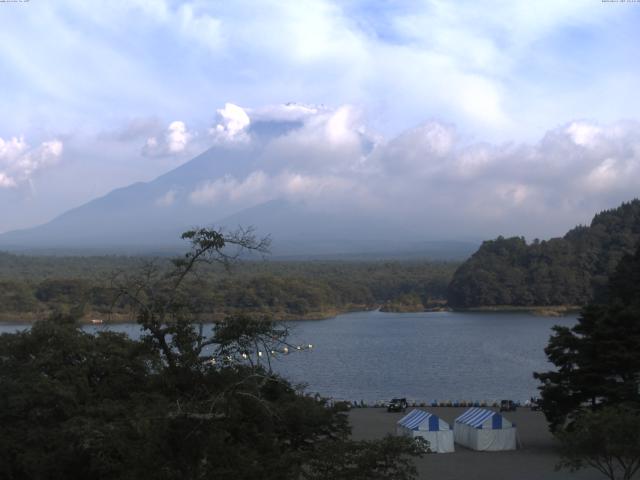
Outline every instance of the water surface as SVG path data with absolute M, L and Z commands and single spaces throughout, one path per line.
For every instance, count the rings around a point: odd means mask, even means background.
M 357 312 L 318 321 L 289 322 L 292 343 L 313 343 L 314 349 L 288 355 L 273 363 L 273 368 L 295 383 L 307 382 L 309 391 L 336 398 L 370 402 L 401 396 L 420 401 L 447 400 L 496 400 L 507 398 L 523 401 L 537 394 L 537 384 L 531 372 L 550 369 L 543 351 L 551 334 L 551 327 L 556 324 L 569 326 L 575 324 L 576 316 L 557 318 L 538 317 L 525 313 L 473 313 L 439 312 L 403 313 Z M 112 330 L 124 332 L 135 338 L 140 334 L 139 326 L 132 324 L 109 325 Z M 15 331 L 25 325 L 2 324 L 0 332 Z M 106 327 L 87 326 L 85 330 L 96 331 Z

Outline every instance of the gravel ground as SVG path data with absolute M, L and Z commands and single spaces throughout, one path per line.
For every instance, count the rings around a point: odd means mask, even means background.
M 548 431 L 546 422 L 541 412 L 533 412 L 526 408 L 519 408 L 517 412 L 508 412 L 503 415 L 516 424 L 521 448 L 515 451 L 495 452 L 476 452 L 455 444 L 455 453 L 427 455 L 416 461 L 420 479 L 451 480 L 455 479 L 476 480 L 556 480 L 560 479 L 593 480 L 606 478 L 596 470 L 586 469 L 572 474 L 565 470 L 557 472 L 553 470 L 558 460 L 554 439 Z M 379 438 L 389 433 L 395 434 L 395 424 L 405 414 L 399 413 L 387 413 L 385 409 L 377 408 L 352 409 L 349 416 L 353 431 L 353 438 L 358 440 Z M 464 412 L 467 408 L 428 407 L 424 408 L 452 424 L 455 418 Z

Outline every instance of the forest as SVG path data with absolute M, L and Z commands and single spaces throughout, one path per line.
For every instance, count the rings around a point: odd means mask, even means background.
M 527 243 L 523 237 L 499 238 L 484 243 L 455 273 L 448 290 L 447 296 L 449 305 L 464 308 L 482 306 L 536 306 L 569 305 L 580 306 L 601 298 L 605 295 L 607 281 L 624 255 L 633 253 L 640 242 L 640 200 L 636 199 L 616 208 L 596 214 L 589 226 L 578 226 L 569 231 L 564 237 Z
M 56 313 L 20 332 L 0 336 L 0 478 L 9 480 L 28 479 L 72 480 L 77 479 L 119 480 L 147 478 L 173 480 L 213 478 L 220 479 L 276 479 L 413 480 L 418 472 L 410 458 L 424 455 L 424 448 L 408 438 L 387 436 L 379 440 L 352 441 L 345 402 L 331 402 L 290 383 L 271 369 L 271 358 L 289 354 L 288 329 L 280 324 L 240 315 L 212 324 L 212 332 L 205 334 L 190 308 L 191 289 L 184 282 L 199 276 L 198 267 L 211 263 L 229 263 L 223 247 L 232 242 L 246 249 L 263 250 L 264 244 L 250 236 L 228 237 L 212 230 L 202 229 L 184 233 L 193 248 L 161 271 L 146 268 L 117 281 L 116 298 L 129 299 L 132 315 L 143 331 L 142 339 L 134 340 L 121 333 L 105 330 L 94 335 L 83 331 L 73 315 Z
M 242 261 L 234 265 L 231 272 L 220 266 L 208 265 L 200 270 L 198 276 L 190 279 L 186 287 L 191 298 L 191 309 L 206 318 L 217 319 L 240 312 L 251 315 L 268 316 L 276 320 L 322 318 L 346 311 L 379 308 L 390 311 L 419 311 L 444 304 L 447 287 L 459 263 L 421 260 L 403 261 L 273 261 L 268 259 L 260 261 Z M 158 257 L 94 256 L 90 257 L 72 256 L 65 257 L 16 255 L 0 252 L 0 320 L 40 320 L 53 312 L 72 312 L 87 319 L 96 318 L 105 319 L 110 312 L 112 320 L 127 320 L 127 306 L 120 301 L 114 304 L 115 284 L 118 278 L 148 269 L 162 271 L 171 268 L 170 259 Z
M 266 316 L 279 320 L 325 318 L 342 312 L 378 308 L 386 311 L 407 312 L 448 307 L 463 308 L 505 306 L 531 307 L 546 306 L 580 306 L 599 299 L 605 294 L 607 280 L 622 257 L 634 251 L 640 240 L 640 199 L 596 215 L 589 226 L 577 226 L 562 237 L 528 242 L 522 237 L 503 238 L 487 241 L 464 263 L 429 260 L 360 261 L 350 260 L 276 260 L 270 259 L 242 261 L 235 264 L 231 272 L 218 265 L 208 265 L 186 284 L 190 299 L 190 308 L 204 319 L 217 320 L 240 312 L 255 316 Z M 173 265 L 168 257 L 102 256 L 28 256 L 0 252 L 0 321 L 35 321 L 56 312 L 71 313 L 87 321 L 93 318 L 127 321 L 128 305 L 115 300 L 117 279 L 145 271 L 165 272 Z

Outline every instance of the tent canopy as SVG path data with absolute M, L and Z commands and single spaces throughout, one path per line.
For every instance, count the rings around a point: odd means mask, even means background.
M 432 431 L 450 430 L 451 428 L 449 425 L 438 417 L 428 412 L 420 410 L 412 410 L 410 413 L 398 421 L 398 425 L 411 430 Z
M 506 428 L 510 428 L 514 425 L 498 413 L 493 411 L 475 407 L 468 410 L 454 421 L 458 424 L 462 424 L 479 429 L 491 429 L 496 430 Z
M 454 438 L 453 431 L 449 424 L 435 415 L 425 411 L 419 410 L 413 410 L 397 422 L 396 434 L 408 436 L 411 438 L 422 438 L 429 442 L 429 446 L 432 452 L 445 453 L 454 451 Z
M 464 413 L 455 420 L 454 432 L 455 442 L 472 449 L 482 451 L 490 451 L 513 450 L 517 448 L 516 430 L 515 425 L 503 417 L 498 413 L 490 410 L 479 408 L 471 408 Z

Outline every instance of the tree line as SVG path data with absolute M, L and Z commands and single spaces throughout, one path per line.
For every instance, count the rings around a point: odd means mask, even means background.
M 219 265 L 204 265 L 196 276 L 186 280 L 185 287 L 189 292 L 193 311 L 210 317 L 219 318 L 241 312 L 250 315 L 268 315 L 276 319 L 289 319 L 322 317 L 348 310 L 382 307 L 388 310 L 422 310 L 445 299 L 447 288 L 458 263 L 424 261 L 377 261 L 373 262 L 317 261 L 267 261 L 242 262 L 236 266 L 232 275 Z M 23 256 L 0 253 L 0 315 L 6 319 L 25 317 L 40 318 L 56 311 L 68 312 L 72 309 L 86 315 L 123 314 L 128 311 L 126 301 L 121 299 L 114 303 L 114 277 L 138 270 L 146 265 L 166 271 L 173 266 L 168 258 L 104 257 L 45 257 Z
M 593 467 L 612 480 L 633 478 L 640 469 L 640 245 L 635 254 L 623 256 L 598 300 L 584 307 L 576 324 L 572 327 L 556 326 L 545 352 L 549 360 L 556 368 L 550 371 L 534 373 L 534 377 L 541 381 L 541 405 L 552 430 L 561 442 L 562 459 L 560 466 L 575 470 L 588 466 Z
M 493 306 L 500 305 L 527 306 L 570 305 L 580 306 L 602 297 L 609 276 L 613 274 L 619 262 L 625 255 L 633 253 L 640 240 L 640 200 L 636 199 L 614 209 L 601 212 L 595 216 L 589 226 L 578 226 L 561 238 L 553 238 L 547 241 L 535 240 L 528 244 L 523 237 L 499 238 L 484 243 L 455 273 L 449 286 L 447 296 L 449 304 L 455 307 Z

